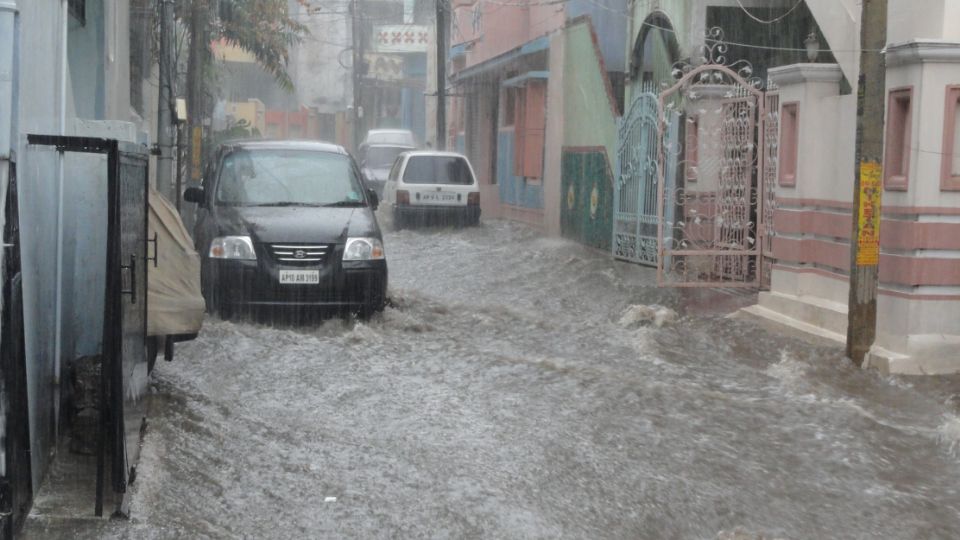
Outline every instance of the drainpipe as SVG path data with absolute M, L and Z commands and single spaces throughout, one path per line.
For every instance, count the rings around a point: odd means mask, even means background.
M 56 253 L 56 284 L 54 362 L 53 397 L 53 431 L 55 435 L 54 441 L 59 441 L 61 385 L 61 369 L 63 350 L 62 344 L 63 306 L 63 287 L 64 199 L 65 156 L 63 152 L 58 152 L 57 165 L 57 206 L 56 229 L 57 234 Z M 69 11 L 68 0 L 61 0 L 59 38 L 59 78 L 58 131 L 59 135 L 66 135 L 67 73 L 68 62 L 67 47 Z

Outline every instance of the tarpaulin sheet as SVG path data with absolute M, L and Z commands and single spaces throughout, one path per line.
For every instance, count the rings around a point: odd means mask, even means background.
M 148 308 L 147 335 L 154 336 L 189 334 L 197 334 L 201 327 L 205 309 L 205 303 L 201 293 L 200 276 L 200 257 L 194 248 L 193 241 L 181 220 L 175 207 L 155 190 L 151 188 L 149 199 L 149 227 L 148 238 L 152 240 L 157 235 L 156 250 L 158 259 L 156 268 L 151 261 L 148 265 Z M 153 255 L 152 244 L 148 249 L 148 257 Z

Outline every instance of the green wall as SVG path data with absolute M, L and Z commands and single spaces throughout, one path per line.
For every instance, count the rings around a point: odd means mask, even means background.
M 586 150 L 573 151 L 565 149 L 562 157 L 561 230 L 563 236 L 606 251 L 611 249 L 613 202 L 612 173 L 603 147 L 595 150 Z

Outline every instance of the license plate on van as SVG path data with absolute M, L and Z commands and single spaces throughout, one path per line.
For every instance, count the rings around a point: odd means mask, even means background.
M 279 275 L 279 280 L 281 285 L 294 285 L 319 284 L 319 270 L 280 270 Z
M 421 201 L 426 202 L 455 202 L 457 197 L 455 193 L 433 192 L 421 193 Z

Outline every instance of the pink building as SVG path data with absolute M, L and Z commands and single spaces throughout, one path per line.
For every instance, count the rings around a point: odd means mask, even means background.
M 577 45 L 589 50 L 591 61 L 601 66 L 600 77 L 606 77 L 608 68 L 622 79 L 625 64 L 623 46 L 626 24 L 624 17 L 615 17 L 611 6 L 624 10 L 625 0 L 579 1 L 552 3 L 529 0 L 513 2 L 488 2 L 461 0 L 454 4 L 454 19 L 451 26 L 450 77 L 453 89 L 448 118 L 449 147 L 462 151 L 471 159 L 482 186 L 482 203 L 484 216 L 517 219 L 556 233 L 560 232 L 559 208 L 561 148 L 563 144 L 564 83 L 567 72 L 563 52 L 567 30 L 574 22 L 608 26 L 599 44 L 587 42 Z M 609 120 L 582 129 L 595 129 L 597 133 L 612 134 L 616 127 Z M 610 55 L 604 59 L 594 55 L 595 45 Z
M 323 114 L 312 108 L 301 106 L 298 111 L 274 110 L 266 110 L 265 115 L 265 130 L 263 134 L 266 138 L 283 139 L 306 139 L 331 141 L 337 141 L 336 115 L 330 114 Z

